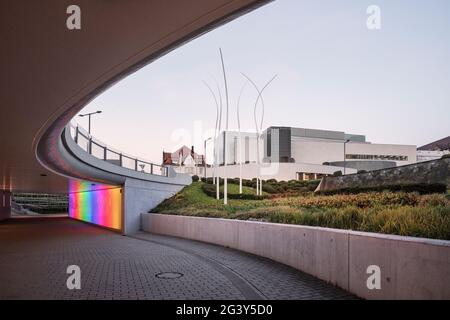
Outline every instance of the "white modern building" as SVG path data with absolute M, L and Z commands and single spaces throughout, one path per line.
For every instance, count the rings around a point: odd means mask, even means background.
M 268 127 L 257 140 L 255 133 L 241 133 L 241 145 L 238 132 L 223 132 L 218 141 L 220 170 L 218 174 L 223 175 L 224 154 L 225 144 L 227 145 L 227 164 L 226 175 L 231 178 L 239 176 L 239 163 L 242 163 L 243 178 L 249 179 L 258 176 L 266 179 L 289 180 L 293 179 L 304 180 L 316 179 L 326 175 L 330 175 L 337 171 L 347 174 L 355 173 L 361 170 L 369 171 L 415 163 L 417 159 L 417 147 L 412 145 L 378 144 L 367 142 L 364 135 L 356 134 L 348 134 L 344 132 L 290 127 Z M 257 141 L 259 141 L 259 158 L 257 154 Z M 211 176 L 212 169 L 206 173 Z M 261 165 L 257 166 L 258 158 Z
M 231 165 L 242 163 L 247 164 L 252 163 L 256 163 L 258 158 L 257 155 L 257 134 L 249 132 L 224 131 L 218 136 L 217 143 L 219 164 L 222 165 L 225 163 L 225 145 L 224 141 L 226 141 L 228 149 L 227 152 L 227 159 L 226 164 Z M 260 159 L 261 159 L 263 148 L 262 140 L 260 138 Z M 241 142 L 239 142 L 239 137 L 241 137 Z

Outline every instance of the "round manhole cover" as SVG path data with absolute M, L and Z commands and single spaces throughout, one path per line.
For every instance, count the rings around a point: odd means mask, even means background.
M 157 279 L 158 278 L 165 279 L 174 279 L 179 278 L 183 276 L 183 274 L 178 272 L 161 272 L 163 273 L 156 274 Z

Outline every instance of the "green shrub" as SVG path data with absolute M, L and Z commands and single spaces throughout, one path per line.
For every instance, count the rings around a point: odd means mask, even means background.
M 206 183 L 211 184 L 213 184 L 214 183 L 213 178 L 214 177 L 207 177 L 206 179 Z
M 313 191 L 317 188 L 320 183 L 320 180 L 310 180 L 312 181 L 308 181 L 307 186 L 308 191 Z
M 261 196 L 254 194 L 248 194 L 242 193 L 244 194 L 228 194 L 228 197 L 231 199 L 249 200 L 260 200 L 267 199 L 268 197 L 263 195 Z
M 450 154 L 446 154 L 442 156 L 441 159 L 449 159 L 450 158 Z
M 215 197 L 216 195 L 216 186 L 212 184 L 202 184 L 201 188 L 203 192 L 207 195 L 211 197 Z
M 252 194 L 244 193 L 240 194 L 228 193 L 228 198 L 230 199 L 251 200 L 262 200 L 267 198 L 267 196 L 257 196 L 256 194 Z M 211 184 L 202 184 L 201 188 L 203 192 L 207 195 L 211 197 L 216 197 L 216 186 L 215 186 Z M 222 190 L 220 190 L 220 196 L 222 199 L 224 195 Z
M 243 185 L 247 187 L 252 187 L 253 183 L 252 180 L 244 179 L 243 181 Z M 256 185 L 256 180 L 255 183 Z
M 239 185 L 240 183 L 240 179 L 238 178 L 234 178 L 229 180 L 230 183 L 235 183 L 233 184 Z
M 365 170 L 358 170 L 357 173 L 360 174 L 367 173 L 367 171 Z
M 340 171 L 335 171 L 333 174 L 334 177 L 341 176 L 342 176 L 342 171 L 338 170 Z
M 301 181 L 297 180 L 281 181 L 277 182 L 272 179 L 263 182 L 263 190 L 270 194 L 302 194 L 306 192 L 310 192 L 315 190 L 320 182 L 320 180 Z
M 364 208 L 380 206 L 403 205 L 417 206 L 421 200 L 421 204 L 436 203 L 447 205 L 450 203 L 441 195 L 436 195 L 436 197 L 427 196 L 429 199 L 418 200 L 421 197 L 425 197 L 425 196 L 421 196 L 417 193 L 393 192 L 368 192 L 370 193 L 350 194 L 322 195 L 317 195 L 304 197 L 290 198 L 291 199 L 277 202 L 280 203 L 297 207 L 316 208 L 340 208 L 348 206 L 354 206 L 360 208 Z
M 380 192 L 384 191 L 401 192 L 417 192 L 421 194 L 446 193 L 447 191 L 447 186 L 444 184 L 434 183 L 436 184 L 425 184 L 422 183 L 418 184 L 410 184 L 402 185 L 404 184 L 382 186 L 370 187 L 362 187 L 344 188 L 335 190 L 323 191 L 318 191 L 318 194 L 330 195 L 337 194 L 354 194 L 368 192 Z
M 276 194 L 278 192 L 276 188 L 272 185 L 269 183 L 263 184 L 263 188 L 262 186 L 263 191 L 268 193 L 271 194 Z
M 198 182 L 199 180 L 199 176 L 197 175 L 193 175 L 192 178 L 193 183 L 194 182 Z

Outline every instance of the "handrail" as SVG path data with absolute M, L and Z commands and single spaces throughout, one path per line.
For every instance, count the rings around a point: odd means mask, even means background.
M 85 151 L 91 155 L 99 159 L 118 166 L 146 174 L 168 177 L 168 168 L 137 157 L 126 154 L 116 149 L 110 147 L 104 143 L 90 135 L 86 130 L 79 125 L 72 123 L 69 123 L 70 135 L 74 142 Z

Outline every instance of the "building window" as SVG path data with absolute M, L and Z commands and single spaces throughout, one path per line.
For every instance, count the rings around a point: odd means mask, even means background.
M 266 136 L 267 137 L 266 140 L 267 156 L 268 157 L 270 158 L 271 156 L 271 132 L 272 131 L 268 130 Z
M 408 161 L 408 156 L 398 155 L 376 155 L 356 154 L 346 154 L 346 159 L 353 160 L 380 160 L 401 161 Z

